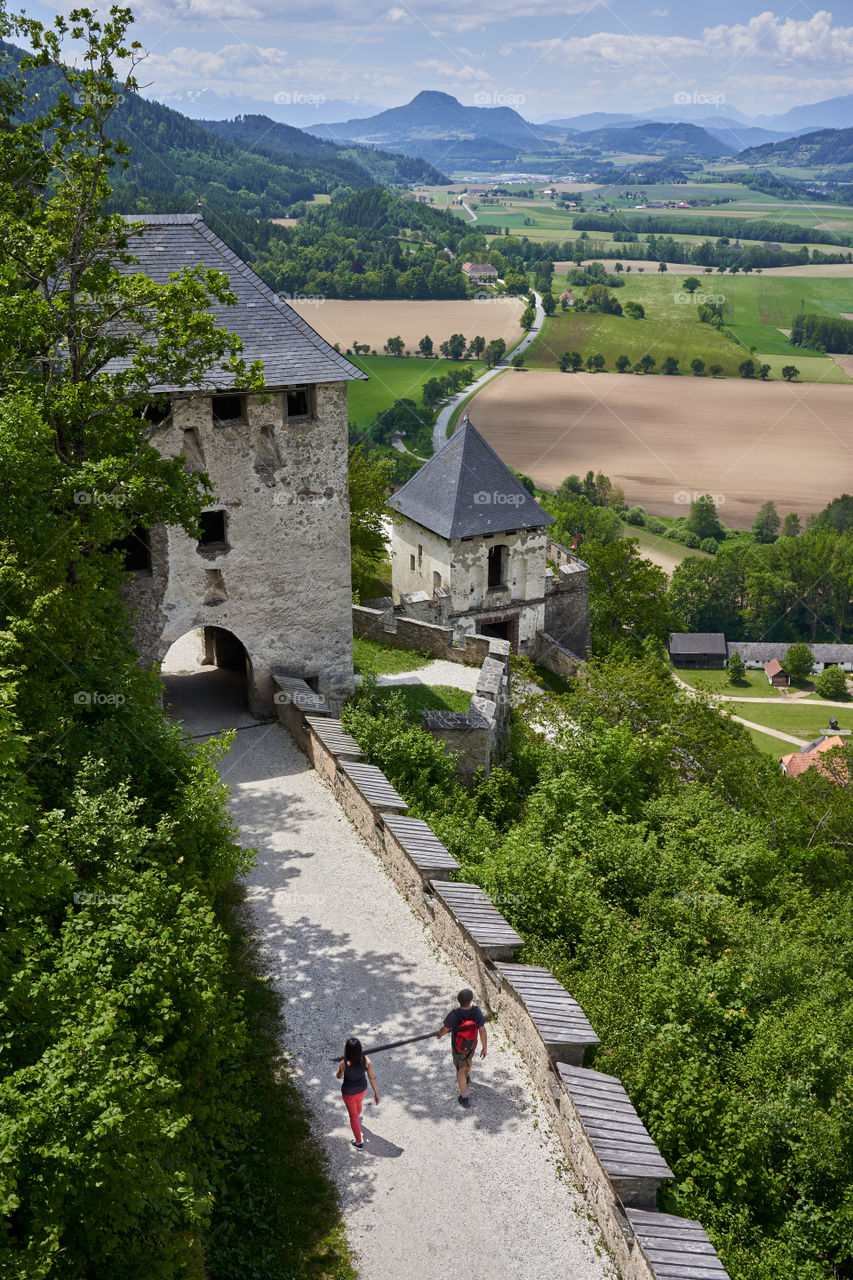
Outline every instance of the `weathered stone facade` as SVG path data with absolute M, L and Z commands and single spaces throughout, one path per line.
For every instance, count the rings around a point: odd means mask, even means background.
M 224 629 L 243 643 L 250 665 L 250 695 L 257 713 L 270 714 L 272 706 L 271 670 L 278 668 L 310 681 L 326 696 L 341 697 L 352 689 L 352 647 L 345 382 L 309 387 L 312 416 L 288 421 L 281 390 L 244 398 L 241 417 L 219 422 L 208 396 L 174 397 L 171 417 L 155 431 L 154 442 L 164 456 L 183 456 L 189 469 L 207 471 L 216 488 L 210 512 L 224 512 L 225 540 L 205 547 L 174 527 L 151 530 L 151 572 L 140 571 L 127 589 L 127 598 L 136 615 L 137 646 L 144 663 L 160 662 L 172 643 L 196 627 Z M 208 661 L 215 658 L 208 637 Z
M 142 232 L 132 240 L 133 261 L 120 266 L 162 284 L 185 268 L 215 269 L 228 277 L 232 302 L 209 301 L 215 321 L 238 337 L 246 363 L 263 365 L 265 393 L 246 395 L 235 388 L 233 371 L 221 365 L 209 369 L 190 387 L 165 384 L 152 390 L 168 397 L 169 415 L 152 430 L 151 441 L 165 457 L 182 459 L 187 470 L 208 473 L 215 493 L 201 520 L 202 538 L 196 541 L 177 528 L 158 527 L 147 531 L 147 567 L 134 564 L 136 575 L 125 591 L 134 616 L 137 646 L 143 663 L 158 664 L 172 644 L 190 631 L 202 628 L 204 661 L 246 669 L 250 707 L 259 715 L 274 712 L 272 671 L 306 680 L 321 695 L 339 699 L 353 688 L 347 444 L 347 382 L 366 376 L 331 346 L 282 300 L 196 215 L 151 215 L 141 218 Z
M 403 616 L 453 629 L 455 643 L 477 634 L 508 640 L 514 652 L 532 655 L 543 651 L 538 637 L 545 634 L 581 657 L 589 650 L 588 567 L 547 536 L 552 519 L 466 418 L 455 434 L 389 502 L 395 513 L 391 529 L 392 601 L 397 622 Z M 548 559 L 557 561 L 556 572 L 549 566 Z

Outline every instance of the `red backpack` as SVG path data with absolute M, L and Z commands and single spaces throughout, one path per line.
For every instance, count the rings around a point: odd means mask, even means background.
M 476 1047 L 479 1029 L 475 1020 L 469 1016 L 458 1025 L 454 1033 L 454 1047 L 457 1053 L 464 1055 L 471 1053 Z

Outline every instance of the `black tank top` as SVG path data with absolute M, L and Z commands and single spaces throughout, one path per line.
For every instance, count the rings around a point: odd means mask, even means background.
M 341 1092 L 345 1095 L 354 1095 L 365 1091 L 367 1087 L 366 1061 L 363 1057 L 359 1065 L 352 1065 L 345 1060 L 345 1067 Z

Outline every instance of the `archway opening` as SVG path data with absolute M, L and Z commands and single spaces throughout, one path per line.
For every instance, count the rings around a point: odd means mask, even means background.
M 170 647 L 161 664 L 161 673 L 165 687 L 165 705 L 169 714 L 183 722 L 191 736 L 200 736 L 223 729 L 252 725 L 257 722 L 252 712 L 254 697 L 254 675 L 251 661 L 244 645 L 232 632 L 220 627 L 201 627 L 185 634 Z

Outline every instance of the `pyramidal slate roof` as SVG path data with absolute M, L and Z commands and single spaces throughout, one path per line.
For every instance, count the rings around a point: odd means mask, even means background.
M 481 535 L 525 528 L 545 527 L 554 520 L 534 499 L 471 423 L 466 418 L 445 444 L 389 501 L 389 505 L 403 515 L 447 539 Z
M 129 215 L 126 221 L 145 225 L 141 236 L 131 235 L 128 247 L 138 263 L 119 266 L 125 273 L 142 273 L 159 285 L 167 283 L 170 273 L 199 265 L 226 273 L 238 302 L 232 307 L 212 300 L 210 310 L 219 325 L 242 338 L 247 365 L 257 359 L 263 363 L 266 387 L 276 387 L 304 383 L 335 382 L 365 379 L 366 375 L 332 347 L 205 224 L 200 214 L 170 215 Z M 227 390 L 233 385 L 233 376 L 219 366 L 207 371 L 207 383 L 214 389 Z M 111 361 L 106 370 L 112 373 L 126 367 L 131 361 L 122 359 Z M 161 391 L 178 390 L 173 386 L 162 386 Z

